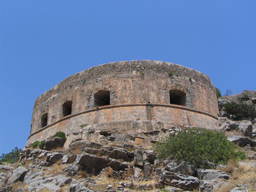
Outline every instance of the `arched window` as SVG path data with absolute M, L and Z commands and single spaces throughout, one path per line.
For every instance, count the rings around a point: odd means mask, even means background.
M 62 105 L 62 109 L 63 117 L 67 116 L 72 114 L 72 101 L 67 101 Z
M 48 125 L 48 113 L 44 113 L 41 117 L 41 127 L 44 127 Z
M 184 91 L 176 90 L 170 90 L 169 94 L 170 98 L 170 104 L 183 105 L 185 106 L 186 104 L 186 93 L 182 92 Z
M 110 105 L 110 91 L 102 90 L 98 91 L 98 92 L 94 94 L 94 104 L 95 106 L 99 106 Z

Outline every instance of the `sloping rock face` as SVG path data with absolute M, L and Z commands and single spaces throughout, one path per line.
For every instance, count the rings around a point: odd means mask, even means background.
M 176 135 L 183 127 L 171 127 L 167 129 L 164 128 L 157 131 L 153 128 L 138 134 L 126 134 L 116 131 L 104 130 L 99 133 L 92 129 L 82 133 L 90 135 L 85 141 L 80 138 L 76 138 L 71 142 L 67 151 L 61 148 L 63 141 L 52 139 L 47 140 L 49 146 L 42 149 L 26 149 L 22 152 L 19 163 L 12 165 L 0 165 L 0 192 L 40 192 L 44 191 L 61 192 L 102 192 L 154 191 L 158 192 L 167 191 L 194 191 L 199 190 L 203 192 L 214 192 L 219 190 L 224 186 L 230 184 L 229 181 L 232 180 L 232 173 L 227 166 L 222 165 L 215 169 L 216 165 L 209 164 L 210 169 L 199 169 L 184 161 L 179 162 L 169 159 L 162 160 L 158 158 L 151 146 L 160 138 L 170 135 Z M 221 116 L 219 120 L 220 129 L 227 134 L 229 140 L 251 152 L 248 156 L 249 160 L 241 162 L 236 166 L 240 167 L 247 167 L 256 168 L 255 137 L 256 120 L 247 120 L 235 121 Z M 234 192 L 247 191 L 252 190 L 246 185 L 234 185 L 230 190 Z M 229 101 L 229 97 L 220 98 L 220 102 Z M 100 140 L 95 140 L 92 134 L 99 134 Z M 254 102 L 254 100 L 250 99 L 244 102 Z
M 19 167 L 13 171 L 11 177 L 8 179 L 7 184 L 11 184 L 18 181 L 23 181 L 26 173 L 28 172 L 28 169 L 27 169 L 23 167 Z

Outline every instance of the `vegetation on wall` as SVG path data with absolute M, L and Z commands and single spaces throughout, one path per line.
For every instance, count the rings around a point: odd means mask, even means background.
M 58 132 L 52 137 L 57 137 L 61 138 L 66 139 L 66 136 L 64 132 Z
M 179 161 L 186 161 L 196 166 L 196 167 L 207 168 L 208 162 L 218 164 L 223 163 L 221 164 L 225 164 L 231 159 L 241 159 L 245 158 L 245 154 L 239 150 L 237 146 L 235 146 L 232 142 L 228 141 L 226 137 L 223 133 L 211 130 L 204 129 L 198 128 L 190 128 L 192 129 L 187 129 L 180 132 L 174 136 L 170 136 L 161 141 L 155 145 L 155 150 L 160 158 L 168 158 Z
M 31 144 L 31 147 L 34 148 L 38 148 L 43 149 L 43 147 L 45 143 L 45 141 L 43 140 L 41 141 L 36 141 Z
M 18 161 L 20 156 L 20 154 L 22 150 L 16 147 L 12 150 L 12 151 L 6 154 L 2 154 L 0 157 L 0 164 L 3 163 L 14 163 Z
M 46 144 L 46 141 L 44 140 L 40 141 L 37 141 L 33 142 L 30 146 L 33 148 L 37 148 L 44 149 Z M 58 132 L 54 134 L 51 138 L 55 138 L 56 137 L 66 140 L 66 136 L 64 132 Z

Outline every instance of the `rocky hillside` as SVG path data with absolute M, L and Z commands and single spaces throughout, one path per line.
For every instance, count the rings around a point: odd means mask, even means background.
M 65 138 L 54 136 L 43 143 L 37 143 L 29 148 L 24 149 L 21 154 L 18 162 L 13 164 L 0 163 L 0 192 L 79 192 L 84 192 L 153 191 L 163 192 L 194 191 L 201 191 L 205 192 L 218 191 L 223 192 L 227 191 L 236 192 L 256 191 L 256 119 L 247 116 L 243 117 L 239 114 L 239 118 L 237 118 L 236 113 L 228 108 L 226 104 L 230 103 L 234 104 L 241 104 L 256 107 L 256 92 L 245 91 L 241 95 L 220 97 L 219 101 L 221 112 L 220 111 L 219 125 L 222 131 L 226 134 L 228 139 L 241 147 L 247 156 L 247 159 L 240 161 L 231 161 L 226 165 L 218 165 L 208 162 L 210 167 L 206 169 L 198 168 L 185 161 L 176 161 L 169 159 L 158 159 L 156 154 L 153 149 L 152 146 L 158 139 L 168 135 L 174 135 L 183 128 L 173 127 L 169 129 L 147 132 L 143 136 L 151 138 L 151 143 L 143 144 L 143 138 L 137 138 L 132 135 L 125 135 L 114 132 L 104 131 L 87 130 L 89 135 L 92 132 L 99 135 L 100 140 L 94 140 L 92 136 L 90 140 L 76 140 L 71 143 L 69 150 L 65 150 L 61 147 L 65 144 Z

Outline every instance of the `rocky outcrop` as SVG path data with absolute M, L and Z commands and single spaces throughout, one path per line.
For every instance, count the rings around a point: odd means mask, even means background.
M 128 166 L 128 165 L 117 160 L 112 159 L 108 158 L 100 157 L 95 155 L 89 154 L 83 154 L 77 157 L 77 163 L 81 168 L 83 170 L 94 175 L 98 175 L 101 171 L 102 169 L 107 167 L 111 167 L 115 170 L 120 171 L 118 170 L 123 170 L 129 167 Z
M 28 172 L 28 169 L 27 169 L 23 167 L 19 167 L 17 168 L 13 171 L 11 176 L 10 177 L 7 182 L 7 184 L 11 184 L 16 182 L 19 181 L 23 181 L 26 173 Z
M 230 177 L 230 175 L 229 175 L 225 172 L 213 169 L 197 169 L 197 173 L 198 177 L 202 180 L 211 180 L 220 179 L 224 179 L 228 180 Z
M 241 147 L 249 146 L 252 147 L 256 147 L 256 141 L 253 140 L 247 137 L 241 136 L 229 136 L 227 139 L 232 142 L 240 146 Z
M 200 181 L 198 178 L 191 176 L 184 175 L 168 171 L 164 171 L 161 175 L 160 180 L 160 182 L 166 185 L 168 185 L 180 188 L 186 190 L 191 190 L 198 189 L 199 187 Z
M 65 143 L 66 139 L 67 138 L 63 138 L 54 136 L 55 137 L 51 137 L 47 139 L 42 147 L 43 149 L 48 150 L 57 149 L 55 148 L 63 147 Z

